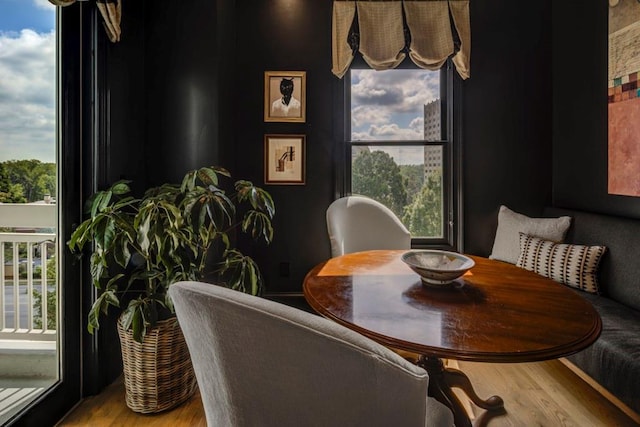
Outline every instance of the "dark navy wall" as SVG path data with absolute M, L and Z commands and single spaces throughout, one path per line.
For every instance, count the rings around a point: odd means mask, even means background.
M 330 248 L 326 232 L 325 215 L 326 208 L 333 199 L 333 182 L 335 170 L 332 158 L 337 142 L 333 137 L 334 127 L 334 108 L 333 87 L 342 83 L 331 74 L 331 1 L 287 1 L 262 0 L 236 3 L 239 28 L 236 61 L 236 159 L 238 174 L 263 184 L 264 134 L 302 134 L 306 136 L 306 182 L 305 186 L 271 185 L 265 187 L 273 196 L 277 211 L 274 223 L 275 236 L 270 248 L 258 247 L 254 253 L 263 268 L 268 292 L 300 292 L 304 275 L 316 264 L 330 257 Z M 264 71 L 306 71 L 307 95 L 306 123 L 264 123 L 263 117 Z
M 121 43 L 115 44 L 109 42 L 99 21 L 96 69 L 97 73 L 97 88 L 98 120 L 102 121 L 98 127 L 100 133 L 96 149 L 98 161 L 98 186 L 102 188 L 107 185 L 120 179 L 132 180 L 134 187 L 140 190 L 144 188 L 146 178 L 145 149 L 145 121 L 147 117 L 145 103 L 144 24 L 140 19 L 144 12 L 144 4 L 139 2 L 124 2 L 123 9 L 122 27 L 125 31 Z
M 225 159 L 223 147 L 232 142 L 231 123 L 232 112 L 225 95 L 230 86 L 221 80 L 222 76 L 228 77 L 233 66 L 223 55 L 222 43 L 228 45 L 234 42 L 234 29 L 223 34 L 220 29 L 227 29 L 225 22 L 233 22 L 233 9 L 225 9 L 228 1 L 193 0 L 188 2 L 146 1 L 143 20 L 145 28 L 144 50 L 140 52 L 144 57 L 145 111 L 145 160 L 149 185 L 156 185 L 166 181 L 179 182 L 186 171 L 201 166 L 224 163 Z M 225 16 L 220 16 L 220 10 L 224 10 Z
M 504 204 L 520 212 L 531 215 L 540 215 L 542 206 L 551 202 L 551 33 L 551 16 L 550 1 L 516 2 L 505 0 L 471 1 L 472 54 L 471 59 L 471 78 L 463 84 L 463 123 L 464 239 L 464 251 L 485 256 L 491 252 L 496 227 L 499 204 Z

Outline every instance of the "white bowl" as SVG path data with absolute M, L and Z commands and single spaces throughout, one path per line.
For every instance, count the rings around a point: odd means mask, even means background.
M 430 285 L 446 285 L 465 274 L 470 269 L 476 264 L 471 258 L 459 253 L 439 250 L 413 250 L 403 254 L 401 258 L 411 269 L 419 275 L 424 283 Z

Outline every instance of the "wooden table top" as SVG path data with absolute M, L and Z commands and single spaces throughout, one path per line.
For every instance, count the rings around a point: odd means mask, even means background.
M 476 266 L 449 286 L 440 288 L 423 285 L 418 275 L 399 259 L 405 251 L 376 250 L 355 253 L 333 258 L 314 267 L 305 278 L 303 287 L 306 300 L 318 313 L 387 346 L 430 356 L 482 362 L 528 362 L 564 357 L 585 348 L 597 339 L 601 330 L 601 320 L 592 305 L 570 288 L 536 274 L 507 263 L 473 256 Z

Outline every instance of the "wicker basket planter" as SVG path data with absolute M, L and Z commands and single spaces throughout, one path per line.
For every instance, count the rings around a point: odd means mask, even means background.
M 126 405 L 135 412 L 144 413 L 155 413 L 172 408 L 182 403 L 192 396 L 196 389 L 196 381 L 188 350 L 181 329 L 175 317 L 157 323 L 157 327 L 147 332 L 143 343 L 136 342 L 131 331 L 125 331 L 118 320 L 118 332 L 121 344 L 126 395 Z

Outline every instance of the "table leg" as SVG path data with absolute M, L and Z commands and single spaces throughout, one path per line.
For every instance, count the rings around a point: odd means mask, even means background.
M 453 411 L 455 427 L 471 427 L 471 422 L 462 404 L 453 392 L 451 388 L 456 387 L 462 390 L 470 399 L 473 403 L 479 407 L 490 411 L 503 410 L 504 406 L 503 400 L 498 396 L 492 396 L 485 400 L 481 399 L 476 393 L 468 377 L 461 371 L 449 368 L 445 368 L 441 359 L 435 357 L 421 356 L 417 365 L 425 369 L 429 374 L 429 395 L 447 406 Z

